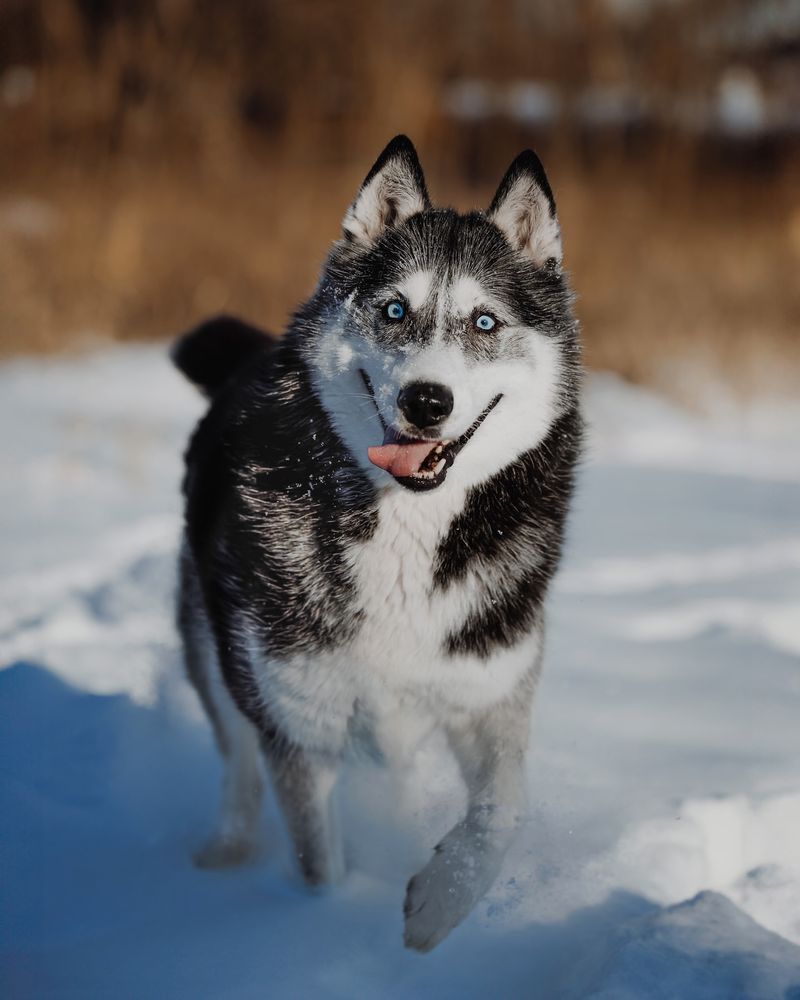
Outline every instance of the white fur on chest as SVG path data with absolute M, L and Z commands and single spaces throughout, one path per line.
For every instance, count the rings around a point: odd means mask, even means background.
M 350 558 L 364 621 L 355 643 L 355 653 L 376 664 L 378 669 L 402 684 L 402 675 L 417 676 L 412 664 L 420 658 L 440 658 L 440 650 L 450 628 L 463 618 L 470 605 L 469 587 L 458 586 L 445 593 L 433 587 L 434 565 L 437 549 L 459 504 L 457 497 L 443 490 L 441 494 L 416 494 L 391 486 L 381 494 L 377 530 L 367 542 L 351 549 Z
M 355 584 L 352 602 L 361 612 L 361 622 L 353 641 L 332 652 L 258 663 L 256 670 L 267 705 L 288 736 L 307 746 L 340 750 L 355 713 L 373 729 L 377 743 L 394 754 L 400 729 L 411 741 L 434 726 L 486 708 L 508 696 L 537 662 L 541 638 L 537 631 L 524 640 L 487 658 L 447 653 L 446 637 L 460 627 L 477 604 L 480 583 L 474 575 L 445 589 L 433 587 L 434 562 L 438 546 L 464 499 L 457 489 L 422 496 L 392 487 L 380 495 L 378 527 L 369 541 L 352 546 L 348 554 Z

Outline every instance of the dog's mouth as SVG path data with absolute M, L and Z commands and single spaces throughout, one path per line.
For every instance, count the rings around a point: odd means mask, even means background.
M 384 437 L 382 445 L 370 447 L 368 451 L 369 460 L 378 467 L 391 474 L 402 486 L 415 491 L 433 490 L 443 483 L 458 455 L 502 398 L 500 393 L 493 399 L 464 433 L 456 439 L 423 439 L 409 437 L 391 426 L 386 426 L 381 415 L 381 422 L 384 426 Z M 370 394 L 375 402 L 374 393 L 367 373 L 362 370 L 361 375 Z

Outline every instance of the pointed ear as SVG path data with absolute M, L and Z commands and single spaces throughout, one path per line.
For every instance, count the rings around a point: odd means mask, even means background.
M 541 162 L 534 152 L 526 150 L 515 159 L 502 181 L 488 211 L 488 217 L 499 227 L 513 247 L 530 257 L 538 267 L 543 266 L 551 259 L 560 265 L 563 255 L 559 223 L 557 219 L 554 197 Z
M 399 135 L 392 140 L 381 154 L 367 176 L 355 200 L 347 212 L 343 221 L 344 238 L 357 242 L 372 243 L 385 229 L 398 225 L 411 216 L 430 207 L 430 203 L 422 170 L 414 146 L 405 135 Z

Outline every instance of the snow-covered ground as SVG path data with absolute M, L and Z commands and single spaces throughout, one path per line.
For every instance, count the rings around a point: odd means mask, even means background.
M 446 998 L 799 1000 L 800 984 L 800 414 L 787 406 L 717 409 L 716 419 L 699 419 L 610 377 L 594 377 L 586 392 L 593 442 L 583 468 L 567 557 L 551 602 L 549 653 L 537 706 L 528 821 L 493 890 L 474 915 L 431 955 L 419 956 L 401 948 L 402 888 L 464 801 L 451 764 L 437 745 L 424 749 L 409 780 L 355 764 L 341 790 L 353 870 L 341 889 L 312 896 L 293 879 L 276 810 L 265 811 L 265 854 L 258 865 L 231 874 L 196 871 L 189 858 L 211 827 L 218 796 L 219 765 L 195 698 L 181 676 L 172 610 L 181 448 L 203 402 L 171 370 L 160 348 L 123 348 L 57 361 L 16 363 L 0 368 L 0 666 L 2 917 L 0 991 L 5 997 L 180 998 Z

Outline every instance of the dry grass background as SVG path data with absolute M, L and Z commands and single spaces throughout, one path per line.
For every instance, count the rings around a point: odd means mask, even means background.
M 709 53 L 692 61 L 685 40 L 698 25 L 652 20 L 621 26 L 601 3 L 577 4 L 578 15 L 565 28 L 554 4 L 412 2 L 400 12 L 387 3 L 276 3 L 149 0 L 134 4 L 12 1 L 0 11 L 0 80 L 30 69 L 28 93 L 0 109 L 0 354 L 60 350 L 103 338 L 142 339 L 172 336 L 213 311 L 233 311 L 280 331 L 293 307 L 312 290 L 320 262 L 370 162 L 393 133 L 406 130 L 418 144 L 434 199 L 463 208 L 487 204 L 504 167 L 522 146 L 534 145 L 543 155 L 556 191 L 590 364 L 674 389 L 690 365 L 713 368 L 745 391 L 778 373 L 790 379 L 800 368 L 800 156 L 790 141 L 773 148 L 702 142 L 665 127 L 634 135 L 586 135 L 570 120 L 549 131 L 497 120 L 458 124 L 443 113 L 443 92 L 450 81 L 479 72 L 496 85 L 531 75 L 557 81 L 564 93 L 620 80 L 661 94 L 692 85 L 699 94 L 718 67 Z M 738 9 L 732 2 L 705 5 L 725 12 Z

